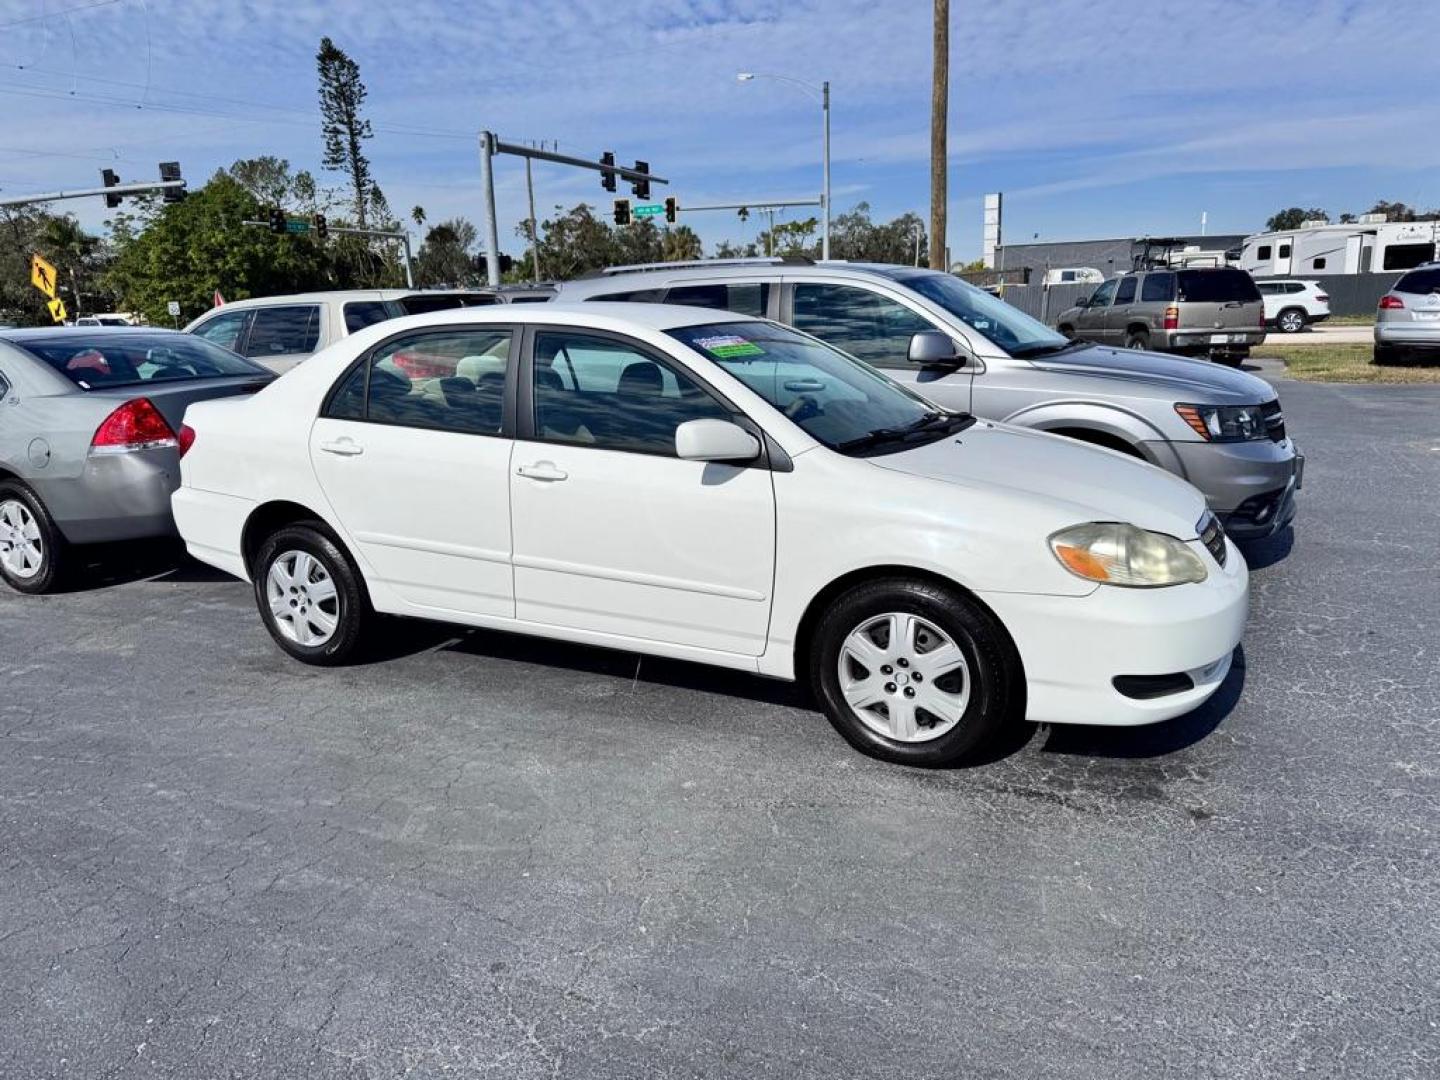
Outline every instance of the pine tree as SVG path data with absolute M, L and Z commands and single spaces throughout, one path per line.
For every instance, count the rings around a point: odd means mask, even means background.
M 356 221 L 360 228 L 366 228 L 369 209 L 379 190 L 372 177 L 370 164 L 363 151 L 363 141 L 373 137 L 370 123 L 360 114 L 368 92 L 360 79 L 358 65 L 327 36 L 322 38 L 316 58 L 319 76 L 319 92 L 325 148 L 323 166 L 328 170 L 345 172 L 349 178 Z

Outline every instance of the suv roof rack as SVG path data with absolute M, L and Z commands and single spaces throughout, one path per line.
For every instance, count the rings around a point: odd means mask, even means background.
M 715 267 L 758 265 L 814 265 L 815 259 L 802 255 L 789 255 L 785 256 L 721 258 L 654 262 L 606 267 L 586 274 L 583 278 L 605 277 L 621 274 L 690 266 Z

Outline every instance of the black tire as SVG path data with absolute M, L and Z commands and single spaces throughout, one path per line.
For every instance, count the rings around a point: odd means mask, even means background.
M 1391 345 L 1375 344 L 1372 359 L 1375 365 L 1401 365 L 1406 361 L 1402 351 L 1398 346 Z
M 264 625 L 277 644 L 292 657 L 308 664 L 320 666 L 338 666 L 355 658 L 375 617 L 359 574 L 350 559 L 327 532 L 315 524 L 295 524 L 280 528 L 262 542 L 252 568 L 255 599 Z M 270 570 L 275 563 L 297 552 L 307 554 L 318 563 L 335 587 L 333 600 L 305 600 L 298 595 L 290 606 L 300 603 L 312 604 L 323 615 L 334 615 L 335 625 L 329 637 L 317 644 L 306 644 L 287 633 L 272 610 L 269 593 Z M 306 623 L 306 632 L 313 632 L 313 624 Z M 307 615 L 307 608 L 300 607 L 296 612 Z M 296 616 L 290 616 L 292 627 Z
M 1126 349 L 1146 350 L 1150 349 L 1150 336 L 1148 331 L 1142 328 L 1131 328 L 1127 333 L 1125 344 Z
M 37 595 L 53 591 L 61 585 L 67 565 L 67 545 L 43 503 L 33 491 L 19 481 L 7 480 L 0 483 L 0 503 L 13 502 L 22 505 L 38 532 L 40 555 L 38 569 L 25 576 L 12 572 L 8 565 L 0 560 L 0 574 L 8 585 L 22 593 Z
M 1309 323 L 1308 317 L 1303 309 L 1293 308 L 1287 308 L 1280 312 L 1275 321 L 1275 326 L 1280 332 L 1289 334 L 1298 333 L 1306 329 Z
M 883 760 L 918 767 L 947 767 L 959 764 L 1009 723 L 1023 720 L 1025 694 L 1022 667 L 1008 635 L 994 616 L 959 591 L 916 578 L 892 577 L 861 584 L 833 601 L 817 625 L 810 647 L 808 676 L 817 698 L 832 725 L 858 751 Z M 969 700 L 958 720 L 944 734 L 926 741 L 908 742 L 885 737 L 865 724 L 848 705 L 841 689 L 839 668 L 842 647 L 849 634 L 868 620 L 891 612 L 918 615 L 948 635 L 960 649 L 969 671 Z

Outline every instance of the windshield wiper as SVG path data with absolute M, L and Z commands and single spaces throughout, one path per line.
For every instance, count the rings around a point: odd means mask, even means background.
M 930 411 L 910 423 L 899 427 L 877 428 L 836 445 L 836 450 L 843 453 L 855 450 L 869 448 L 889 442 L 905 441 L 911 437 L 941 430 L 948 434 L 968 427 L 976 421 L 971 414 Z
M 1028 358 L 1045 355 L 1052 355 L 1089 345 L 1091 343 L 1075 340 L 1068 340 L 1064 342 L 1050 343 L 1044 343 L 1012 350 L 1011 355 L 1017 358 Z

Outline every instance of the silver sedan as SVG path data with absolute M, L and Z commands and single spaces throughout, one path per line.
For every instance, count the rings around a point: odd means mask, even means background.
M 41 593 L 57 587 L 66 571 L 70 546 L 174 535 L 169 498 L 179 481 L 179 459 L 187 433 L 182 424 L 186 407 L 194 401 L 255 392 L 275 377 L 265 368 L 201 339 L 172 331 L 141 329 L 48 328 L 0 330 L 0 577 L 20 592 Z

